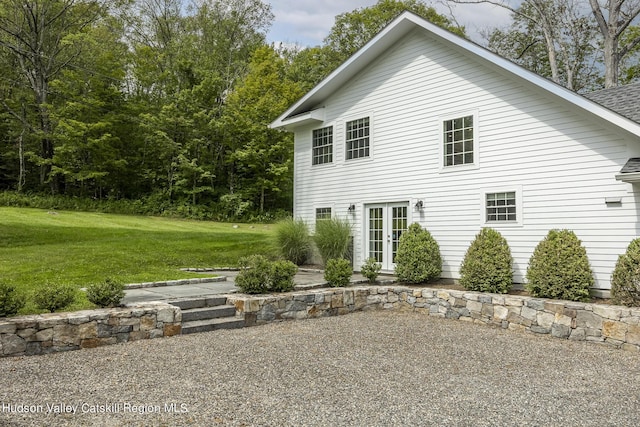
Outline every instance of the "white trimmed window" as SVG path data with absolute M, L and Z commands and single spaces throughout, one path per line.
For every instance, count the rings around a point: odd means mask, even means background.
M 324 128 L 313 130 L 312 143 L 312 164 L 314 165 L 332 163 L 333 161 L 333 127 L 329 126 Z
M 316 208 L 315 214 L 316 220 L 320 220 L 331 219 L 331 211 L 332 211 L 331 207 L 322 207 L 320 208 Z
M 443 166 L 445 167 L 474 164 L 476 156 L 475 150 L 474 125 L 474 115 L 466 115 L 468 116 L 459 117 L 443 121 Z
M 517 222 L 517 205 L 516 192 L 501 192 L 499 193 L 488 193 L 485 195 L 486 199 L 485 203 L 486 209 L 486 223 L 495 222 Z
M 370 156 L 370 121 L 369 117 L 368 117 L 346 122 L 346 136 L 345 140 L 346 144 L 345 150 L 346 156 L 346 160 L 368 157 Z

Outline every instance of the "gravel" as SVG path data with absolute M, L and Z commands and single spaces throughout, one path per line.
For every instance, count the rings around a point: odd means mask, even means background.
M 351 426 L 428 425 L 487 426 L 503 425 L 636 426 L 640 412 L 640 355 L 584 342 L 573 342 L 432 317 L 423 314 L 376 311 L 329 318 L 272 324 L 258 327 L 135 342 L 95 349 L 29 357 L 0 359 L 0 426 L 165 426 L 266 425 Z M 77 413 L 47 414 L 50 405 L 77 405 Z M 36 412 L 26 414 L 15 411 L 25 406 Z M 176 412 L 165 411 L 174 403 Z M 133 412 L 146 407 L 147 413 Z

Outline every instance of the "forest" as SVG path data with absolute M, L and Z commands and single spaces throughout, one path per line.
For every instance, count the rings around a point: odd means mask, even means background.
M 30 197 L 51 197 L 109 203 L 135 203 L 146 206 L 145 213 L 176 212 L 183 216 L 224 219 L 286 215 L 292 207 L 292 170 L 293 142 L 291 134 L 267 128 L 269 123 L 358 49 L 401 12 L 408 9 L 464 37 L 466 29 L 421 0 L 380 0 L 377 4 L 337 16 L 333 27 L 320 46 L 298 47 L 269 44 L 265 38 L 274 18 L 270 4 L 259 0 L 0 0 L 0 181 L 0 205 Z M 634 82 L 639 68 L 637 59 L 640 29 L 636 24 L 640 5 L 624 0 L 591 1 L 526 0 L 517 7 L 500 3 L 511 11 L 513 20 L 509 28 L 489 29 L 485 35 L 486 47 L 570 89 L 580 92 Z M 449 0 L 455 3 L 475 3 L 479 1 Z

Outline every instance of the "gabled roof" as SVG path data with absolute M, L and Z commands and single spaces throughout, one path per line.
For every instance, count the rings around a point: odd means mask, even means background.
M 322 123 L 324 116 L 323 105 L 326 99 L 388 49 L 405 36 L 417 28 L 426 31 L 433 37 L 444 43 L 460 49 L 465 53 L 485 61 L 489 66 L 528 82 L 549 95 L 565 100 L 577 108 L 597 116 L 635 135 L 640 137 L 640 123 L 634 121 L 534 73 L 472 42 L 435 25 L 411 12 L 405 12 L 400 15 L 363 47 L 280 116 L 269 127 L 288 129 L 307 123 Z
M 640 83 L 633 84 L 605 89 L 587 93 L 584 96 L 599 104 L 624 116 L 636 122 L 640 123 Z

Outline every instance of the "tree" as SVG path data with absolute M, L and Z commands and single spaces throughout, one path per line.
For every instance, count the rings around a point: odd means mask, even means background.
M 632 0 L 604 0 L 602 5 L 598 0 L 588 0 L 598 25 L 598 28 L 603 38 L 603 44 L 605 72 L 605 88 L 617 86 L 619 79 L 620 64 L 626 56 L 632 52 L 640 43 L 640 33 L 637 28 L 632 30 L 634 33 L 629 37 L 625 37 L 626 30 L 631 30 L 630 26 L 640 14 L 640 2 Z
M 37 134 L 40 141 L 40 149 L 37 157 L 40 168 L 40 185 L 50 182 L 52 191 L 57 191 L 58 187 L 55 180 L 50 180 L 51 164 L 54 153 L 54 144 L 51 137 L 52 127 L 49 104 L 50 82 L 82 54 L 82 43 L 76 43 L 74 36 L 83 32 L 103 15 L 105 10 L 100 2 L 96 0 L 0 0 L 0 48 L 15 61 L 21 85 L 31 91 L 31 99 L 28 106 L 34 109 L 34 117 L 31 121 L 28 115 L 3 100 L 3 105 L 13 118 L 18 121 L 33 134 Z
M 568 88 L 577 91 L 586 87 L 592 87 L 597 73 L 595 65 L 595 46 L 593 41 L 598 34 L 592 19 L 587 16 L 572 2 L 555 3 L 551 0 L 529 0 L 513 11 L 513 21 L 507 32 L 497 29 L 490 33 L 488 47 L 493 51 L 517 63 L 534 72 Z
M 301 86 L 286 78 L 286 61 L 271 47 L 265 46 L 256 51 L 249 66 L 249 72 L 228 98 L 228 108 L 223 119 L 229 139 L 230 159 L 241 180 L 241 190 L 249 197 L 254 198 L 261 212 L 265 209 L 270 195 L 273 200 L 270 206 L 274 207 L 279 194 L 286 193 L 291 189 L 293 154 L 293 141 L 290 134 L 267 128 L 268 124 L 274 120 L 277 115 L 302 95 Z
M 322 46 L 309 48 L 301 51 L 293 58 L 291 72 L 296 75 L 305 88 L 313 87 L 362 47 L 387 25 L 404 11 L 411 11 L 437 25 L 464 37 L 464 28 L 456 25 L 443 15 L 438 14 L 434 8 L 429 6 L 421 0 L 380 0 L 375 5 L 339 15 L 335 18 L 335 22 L 329 34 L 324 40 Z

